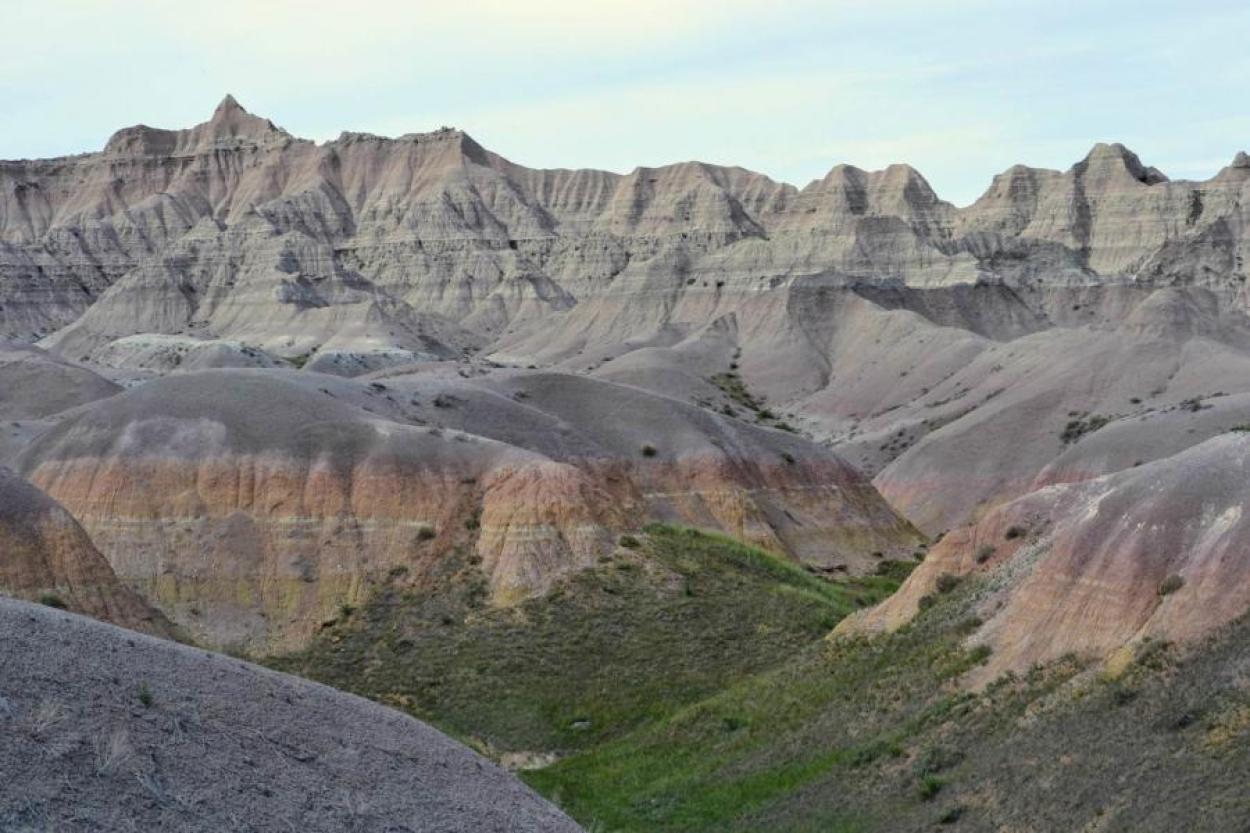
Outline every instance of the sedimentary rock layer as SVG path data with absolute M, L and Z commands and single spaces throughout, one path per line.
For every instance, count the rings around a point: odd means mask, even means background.
M 138 595 L 121 584 L 108 563 L 73 517 L 53 500 L 6 468 L 0 467 L 0 594 L 55 605 L 125 627 L 164 636 L 172 634 L 169 622 Z
M 822 567 L 861 570 L 886 553 L 909 552 L 920 538 L 856 472 L 830 453 L 800 438 L 747 425 L 635 389 L 559 374 L 513 374 L 497 380 L 437 382 L 420 373 L 364 383 L 282 371 L 213 371 L 159 379 L 70 415 L 31 444 L 22 457 L 24 472 L 79 517 L 119 573 L 199 640 L 271 650 L 299 645 L 346 605 L 365 601 L 379 580 L 398 569 L 419 583 L 454 549 L 473 556 L 499 605 L 542 592 L 561 575 L 591 563 L 614 548 L 617 533 L 656 518 L 718 528 Z
M 992 510 L 978 523 L 951 531 L 930 553 L 893 598 L 840 624 L 839 633 L 861 633 L 899 628 L 915 615 L 924 596 L 944 591 L 942 577 L 986 573 L 989 581 L 978 606 L 985 623 L 970 640 L 992 646 L 989 663 L 975 671 L 972 682 L 986 682 L 1006 670 L 1020 671 L 1071 653 L 1102 660 L 1152 639 L 1189 642 L 1244 614 L 1250 591 L 1250 567 L 1243 556 L 1249 530 L 1244 510 L 1250 498 L 1245 472 L 1250 459 L 1250 435 L 1237 431 L 1220 435 L 1176 455 L 1100 477 L 1042 487 Z

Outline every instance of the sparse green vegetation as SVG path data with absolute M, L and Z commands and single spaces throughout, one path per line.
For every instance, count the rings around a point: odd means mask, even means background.
M 710 378 L 711 382 L 719 388 L 732 401 L 753 414 L 757 423 L 768 424 L 775 428 L 793 433 L 798 433 L 795 428 L 767 407 L 762 399 L 755 396 L 749 391 L 737 370 L 736 361 L 729 372 L 718 374 Z M 726 406 L 723 411 L 729 415 L 734 415 L 733 409 Z
M 918 793 L 922 800 L 932 800 L 942 789 L 945 785 L 945 780 L 935 775 L 929 774 L 922 776 L 918 783 Z
M 138 688 L 138 701 L 146 708 L 150 708 L 154 703 L 154 698 L 147 681 L 141 681 Z
M 1060 438 L 1065 445 L 1076 443 L 1087 434 L 1094 432 L 1104 427 L 1112 421 L 1112 417 L 1096 414 L 1092 414 L 1072 419 L 1067 423 L 1061 433 Z
M 66 603 L 58 594 L 48 591 L 44 591 L 38 597 L 38 602 L 45 606 L 58 609 L 67 609 Z
M 505 610 L 486 604 L 484 578 L 467 555 L 449 554 L 437 593 L 390 583 L 349 618 L 341 618 L 304 652 L 269 663 L 401 708 L 487 750 L 571 750 L 588 748 L 669 716 L 687 705 L 777 664 L 805 647 L 819 642 L 845 614 L 891 594 L 912 565 L 894 561 L 882 575 L 836 581 L 816 577 L 789 561 L 720 536 L 654 524 L 642 536 L 623 536 L 619 541 L 636 547 L 562 581 L 547 595 Z
M 989 561 L 995 555 L 996 551 L 995 547 L 987 544 L 979 547 L 974 557 L 976 564 L 983 564 Z
M 1184 580 L 1182 576 L 1174 573 L 1167 576 L 1160 584 L 1157 591 L 1159 596 L 1167 596 L 1181 589 L 1184 584 Z
M 967 594 L 961 589 L 938 600 L 912 625 L 889 637 L 814 642 L 791 660 L 618 739 L 570 756 L 542 770 L 524 773 L 524 778 L 584 822 L 598 820 L 605 829 L 633 833 L 864 830 L 913 829 L 879 823 L 881 811 L 933 820 L 930 799 L 957 782 L 964 758 L 958 747 L 940 740 L 988 718 L 980 697 L 943 686 L 989 655 L 962 650 Z M 1055 676 L 1040 673 L 1031 685 L 1049 689 L 1057 684 Z M 1015 696 L 1000 688 L 995 696 L 1005 705 Z

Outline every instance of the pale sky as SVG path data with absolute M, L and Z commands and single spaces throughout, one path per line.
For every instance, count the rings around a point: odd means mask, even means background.
M 1207 178 L 1250 144 L 1250 5 L 1243 0 L 1088 0 L 927 0 L 440 0 L 217 0 L 201 3 L 154 0 L 0 0 L 0 99 L 5 117 L 0 133 L 0 158 L 41 157 L 99 149 L 115 129 L 140 122 L 161 127 L 187 127 L 204 120 L 227 91 L 252 111 L 303 137 L 325 141 L 346 129 L 393 135 L 455 125 L 514 162 L 539 167 L 596 167 L 619 171 L 692 159 L 747 167 L 802 186 L 842 161 L 870 169 L 905 161 L 920 169 L 943 198 L 965 205 L 985 190 L 991 176 L 1017 162 L 1066 170 L 1097 141 L 1121 141 L 1173 178 Z

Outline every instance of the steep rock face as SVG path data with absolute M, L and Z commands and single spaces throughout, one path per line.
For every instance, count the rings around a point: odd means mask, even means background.
M 401 375 L 366 383 L 313 374 L 270 371 L 212 371 L 159 379 L 69 416 L 29 446 L 22 458 L 27 476 L 74 510 L 119 573 L 195 636 L 211 644 L 266 650 L 298 646 L 346 604 L 358 604 L 394 569 L 422 582 L 451 548 L 475 556 L 494 602 L 506 604 L 543 591 L 562 574 L 592 563 L 615 545 L 616 533 L 656 516 L 717 528 L 820 565 L 866 569 L 874 552 L 908 551 L 920 538 L 861 477 L 831 454 L 798 439 L 745 426 L 633 389 L 557 374 L 525 374 L 477 383 L 430 380 L 429 374 Z
M 72 506 L 106 552 L 117 572 L 197 637 L 213 644 L 264 644 L 308 635 L 343 603 L 360 600 L 366 578 L 400 565 L 415 567 L 455 541 L 478 496 L 477 481 L 495 468 L 524 468 L 541 459 L 481 438 L 408 427 L 375 418 L 322 394 L 260 374 L 182 375 L 146 385 L 67 419 L 28 448 L 23 457 L 29 477 Z M 547 580 L 597 554 L 572 546 L 550 547 Z M 532 557 L 524 548 L 504 546 L 500 561 Z M 533 574 L 525 566 L 494 564 L 503 574 Z M 495 579 L 501 591 L 512 587 L 504 577 Z
M 55 603 L 73 611 L 125 627 L 164 636 L 172 634 L 169 622 L 132 591 L 124 587 L 75 519 L 56 502 L 6 468 L 0 467 L 0 593 L 19 598 Z
M 95 621 L 0 598 L 0 704 L 5 743 L 0 746 L 0 829 L 21 830 L 35 826 L 78 833 L 119 829 L 195 831 L 296 829 L 321 833 L 351 829 L 502 833 L 578 833 L 577 825 L 511 775 L 428 726 L 383 706 L 323 686 L 199 649 L 134 634 Z
M 1090 480 L 1040 488 L 989 512 L 979 523 L 952 531 L 937 545 L 894 597 L 838 626 L 842 634 L 899 628 L 916 614 L 921 597 L 938 591 L 939 576 L 989 572 L 992 580 L 979 605 L 985 623 L 971 639 L 992 646 L 990 661 L 972 676 L 972 683 L 983 683 L 1008 670 L 1019 672 L 1071 652 L 1100 659 L 1152 639 L 1183 641 L 1197 639 L 1243 614 L 1250 589 L 1250 571 L 1243 553 L 1249 531 L 1244 511 L 1248 500 L 1245 468 L 1250 459 L 1250 438 L 1239 432 L 1217 437 L 1170 457 Z
M 961 211 L 940 200 L 918 172 L 903 164 L 872 173 L 842 164 L 801 190 L 744 170 L 691 162 L 617 175 L 598 171 L 533 170 L 508 162 L 454 129 L 389 139 L 350 132 L 321 146 L 297 139 L 226 98 L 209 121 L 190 130 L 170 131 L 139 126 L 118 132 L 100 154 L 0 164 L 0 259 L 6 278 L 5 331 L 28 338 L 73 321 L 111 285 L 126 281 L 91 317 L 49 343 L 70 354 L 90 352 L 114 338 L 145 332 L 172 334 L 201 327 L 207 337 L 264 337 L 238 319 L 249 309 L 274 319 L 277 340 L 292 338 L 279 324 L 296 316 L 307 334 L 307 307 L 396 304 L 500 342 L 510 355 L 550 353 L 553 346 L 524 340 L 547 329 L 539 322 L 574 308 L 603 327 L 643 337 L 671 323 L 708 324 L 700 309 L 743 301 L 762 291 L 787 293 L 792 278 L 837 273 L 877 286 L 906 285 L 935 291 L 993 281 L 1033 286 L 1040 277 L 1046 289 L 1126 280 L 1203 285 L 1239 298 L 1244 253 L 1244 165 L 1234 164 L 1206 183 L 1171 183 L 1119 145 L 1100 145 L 1066 174 L 1018 167 L 1000 176 L 977 204 Z M 359 319 L 361 311 L 341 310 L 304 339 L 307 352 Z M 1065 305 L 1050 292 L 1026 301 L 1034 315 L 1057 315 Z M 641 315 L 613 302 L 619 296 L 656 296 L 659 305 Z M 410 338 L 373 333 L 387 349 L 414 349 Z M 43 298 L 43 320 L 30 320 L 35 297 Z

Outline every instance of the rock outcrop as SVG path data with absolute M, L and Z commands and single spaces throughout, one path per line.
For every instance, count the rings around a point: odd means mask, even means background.
M 987 573 L 988 584 L 977 606 L 984 623 L 970 639 L 994 649 L 987 663 L 976 670 L 969 681 L 983 684 L 1005 671 L 1021 672 L 1069 654 L 1117 663 L 1119 655 L 1153 640 L 1190 642 L 1243 615 L 1250 592 L 1250 565 L 1243 556 L 1250 530 L 1245 513 L 1250 487 L 1244 475 L 1250 459 L 1250 434 L 1234 430 L 1174 455 L 1092 479 L 1046 486 L 992 509 L 980 522 L 948 533 L 892 598 L 839 624 L 838 633 L 859 633 L 897 629 L 915 616 L 925 595 L 941 592 L 942 577 Z
M 165 636 L 173 634 L 169 622 L 135 593 L 122 585 L 105 559 L 98 551 L 82 528 L 64 508 L 6 468 L 0 467 L 0 594 L 44 603 L 87 615 L 128 628 Z

